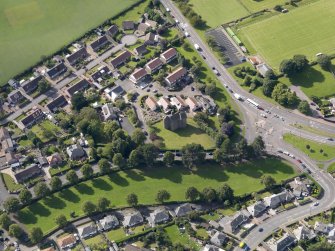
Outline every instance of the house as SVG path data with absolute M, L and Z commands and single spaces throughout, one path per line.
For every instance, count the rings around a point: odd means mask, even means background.
M 79 62 L 86 59 L 89 55 L 85 47 L 83 47 L 75 51 L 71 54 L 66 56 L 66 59 L 68 63 L 72 66 L 76 65 Z
M 185 104 L 190 108 L 190 110 L 194 112 L 201 109 L 202 108 L 195 98 L 193 97 L 189 97 L 185 100 Z
M 160 58 L 156 57 L 158 58 L 155 58 L 150 61 L 145 65 L 146 71 L 150 74 L 154 73 L 160 69 L 162 68 L 163 64 L 163 63 Z
M 79 236 L 84 239 L 94 236 L 98 232 L 97 229 L 96 225 L 93 223 L 88 223 L 90 224 L 86 224 L 79 227 L 77 229 Z
M 224 251 L 224 250 L 213 245 L 207 244 L 201 249 L 199 250 L 204 251 Z
M 77 144 L 74 144 L 70 146 L 66 149 L 68 155 L 71 160 L 78 160 L 85 156 L 85 152 L 81 146 Z
M 22 101 L 24 98 L 23 94 L 18 90 L 15 90 L 10 93 L 9 93 L 7 98 L 8 102 L 12 104 L 16 104 Z
M 106 75 L 110 75 L 112 74 L 108 67 L 103 65 L 101 66 L 97 69 L 97 71 L 92 74 L 91 74 L 90 78 L 91 77 L 93 81 L 100 83 Z
M 26 93 L 29 94 L 33 93 L 36 89 L 37 90 L 39 82 L 44 79 L 41 77 L 43 76 L 39 76 L 37 77 L 36 77 L 24 82 L 21 86 Z
M 166 64 L 170 62 L 176 58 L 178 53 L 177 54 L 177 50 L 175 48 L 171 48 L 167 50 L 160 55 L 161 60 Z
M 227 241 L 227 237 L 224 233 L 214 230 L 215 233 L 214 233 L 210 239 L 210 242 L 215 245 L 220 247 L 221 246 Z
M 124 21 L 123 20 L 122 25 L 124 31 L 129 30 L 134 30 L 135 28 L 135 23 L 132 21 Z
M 184 203 L 186 204 L 183 204 L 179 206 L 175 209 L 175 215 L 178 217 L 182 217 L 188 214 L 193 211 L 193 210 L 190 204 L 188 203 Z
M 50 166 L 53 167 L 57 166 L 61 164 L 62 164 L 63 160 L 60 154 L 56 152 L 57 153 L 54 153 L 51 155 L 47 157 L 47 160 Z
M 296 243 L 296 239 L 292 236 L 286 233 L 285 233 L 282 238 L 281 238 L 270 243 L 268 243 L 269 248 L 273 251 L 284 251 L 286 250 L 294 244 Z
M 35 124 L 43 119 L 44 119 L 45 115 L 40 108 L 36 108 L 32 110 L 29 115 L 28 115 L 20 121 L 24 128 L 29 128 Z
M 177 84 L 182 80 L 183 80 L 186 75 L 187 75 L 187 71 L 186 68 L 182 67 L 180 67 L 174 71 L 165 78 L 165 82 L 170 86 L 176 85 Z
M 54 113 L 55 112 L 67 105 L 68 105 L 68 101 L 66 99 L 63 95 L 61 95 L 59 96 L 53 100 L 51 101 L 46 105 L 50 112 Z
M 63 236 L 57 239 L 57 243 L 60 248 L 64 250 L 70 249 L 76 246 L 77 242 L 76 238 L 73 234 L 69 234 L 64 236 Z
M 327 224 L 317 221 L 316 221 L 314 225 L 314 229 L 316 233 L 321 233 L 327 235 L 328 235 L 330 231 L 334 229 L 334 224 Z
M 239 211 L 234 215 L 231 217 L 226 217 L 222 219 L 221 219 L 219 223 L 221 227 L 223 227 L 225 231 L 232 233 L 236 232 L 241 225 L 242 227 L 242 225 L 250 220 L 250 216 L 249 212 L 245 210 L 240 210 L 242 211 Z M 228 219 L 225 219 L 226 218 Z
M 311 186 L 310 185 L 310 181 L 306 179 L 302 181 L 300 177 L 296 177 L 293 182 L 290 183 L 291 189 L 292 187 L 292 192 L 295 197 L 299 199 L 309 195 L 310 193 Z
M 1 149 L 4 153 L 8 153 L 14 151 L 14 144 L 8 131 L 5 127 L 0 127 L 0 133 Z
M 303 240 L 310 240 L 315 238 L 316 237 L 315 232 L 304 226 L 300 226 L 292 231 L 298 241 Z
M 139 69 L 135 69 L 135 71 L 130 75 L 129 80 L 136 84 L 137 84 L 144 81 L 148 75 L 148 74 L 144 68 L 137 68 Z
M 137 28 L 136 34 L 139 36 L 141 36 L 145 34 L 146 34 L 147 30 L 151 27 L 149 26 L 145 23 L 140 23 Z
M 148 53 L 149 51 L 147 49 L 145 44 L 144 44 L 142 45 L 141 45 L 137 47 L 133 50 L 135 55 L 140 56 L 142 56 Z
M 144 40 L 146 45 L 152 45 L 156 44 L 159 40 L 159 36 L 154 34 L 155 33 L 150 32 L 146 34 Z
M 108 36 L 104 35 L 100 37 L 91 43 L 90 46 L 94 52 L 98 52 L 101 48 L 108 46 L 110 43 L 110 42 L 107 37 Z
M 5 154 L 6 164 L 8 165 L 19 164 L 20 166 L 19 160 L 16 158 L 14 153 L 12 152 L 8 152 Z
M 274 194 L 270 196 L 264 198 L 264 202 L 266 206 L 271 208 L 274 209 L 280 205 L 287 202 L 291 201 L 294 197 L 292 193 L 286 190 L 278 194 Z
M 333 243 L 335 240 L 335 228 L 334 228 L 330 231 L 329 232 L 327 238 L 327 239 L 332 241 Z
M 60 63 L 56 65 L 52 68 L 47 71 L 47 73 L 46 73 L 49 78 L 53 80 L 62 75 L 66 72 L 67 72 L 67 68 L 63 62 Z
M 37 158 L 38 164 L 41 166 L 39 167 L 47 166 L 49 164 L 46 158 L 42 156 L 41 156 Z
M 165 112 L 169 111 L 171 104 L 168 98 L 164 97 L 160 97 L 160 98 L 157 103 L 158 103 L 158 105 L 162 107 Z
M 104 118 L 104 121 L 111 120 L 115 120 L 117 119 L 117 115 L 112 105 L 113 104 L 107 103 L 102 106 L 102 114 Z
M 117 25 L 111 25 L 108 29 L 106 33 L 108 37 L 109 36 L 111 38 L 112 38 L 117 34 L 119 30 Z
M 123 52 L 111 60 L 110 63 L 114 69 L 115 69 L 122 65 L 128 61 L 129 61 L 131 57 L 131 53 L 127 50 Z
M 248 212 L 254 217 L 258 217 L 262 215 L 267 209 L 267 207 L 264 203 L 263 201 L 257 201 L 257 202 L 247 207 Z
M 264 77 L 265 77 L 267 72 L 271 70 L 271 69 L 267 64 L 263 63 L 262 64 L 258 64 L 256 67 L 257 71 Z
M 10 136 L 9 132 L 6 127 L 0 127 L 0 140 L 2 141 L 6 139 L 10 138 Z
M 14 173 L 14 177 L 17 183 L 19 184 L 27 180 L 40 174 L 41 172 L 41 170 L 37 164 L 31 164 L 31 165 L 27 167 L 24 169 L 19 169 L 19 171 Z
M 117 227 L 119 224 L 119 222 L 116 216 L 114 215 L 107 215 L 97 223 L 98 229 L 100 231 L 106 231 L 113 228 Z
M 154 227 L 157 224 L 164 223 L 168 221 L 169 219 L 169 215 L 167 211 L 165 209 L 161 208 L 157 208 L 154 212 L 150 213 L 150 217 L 148 219 L 149 223 Z
M 143 218 L 140 212 L 136 211 L 129 214 L 127 214 L 124 218 L 123 225 L 126 227 L 132 227 L 139 224 L 143 222 Z
M 7 84 L 15 89 L 19 87 L 19 83 L 14 79 L 10 79 L 7 83 L 9 83 Z
M 211 115 L 215 115 L 217 110 L 217 106 L 214 101 L 214 100 L 209 97 L 205 97 L 202 95 L 197 95 L 194 97 L 198 102 L 200 106 L 201 106 L 204 111 Z
M 251 64 L 255 66 L 262 63 L 262 61 L 256 56 L 252 56 L 248 58 L 251 63 Z
M 69 87 L 66 91 L 69 97 L 72 97 L 75 93 L 83 91 L 86 89 L 88 89 L 90 85 L 88 81 L 85 79 L 83 79 Z
M 153 29 L 156 29 L 157 27 L 157 22 L 152 20 L 147 19 L 145 22 L 146 25 Z
M 111 101 L 115 102 L 116 99 L 117 101 L 117 99 L 122 97 L 125 93 L 124 89 L 120 86 L 116 85 L 113 89 L 107 88 L 105 90 L 106 97 L 110 99 Z
M 167 115 L 163 120 L 164 128 L 168 130 L 174 131 L 179 129 L 184 128 L 187 126 L 187 116 L 185 112 L 179 112 L 172 115 Z
M 185 110 L 187 107 L 186 103 L 184 101 L 180 96 L 175 96 L 177 97 L 172 97 L 171 100 L 171 105 L 172 105 L 176 106 L 178 110 Z
M 152 97 L 150 96 L 146 99 L 145 103 L 148 108 L 152 111 L 156 111 L 158 109 L 158 105 L 157 101 Z

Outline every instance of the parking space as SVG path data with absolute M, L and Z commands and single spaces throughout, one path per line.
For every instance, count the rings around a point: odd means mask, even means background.
M 224 53 L 229 59 L 229 63 L 226 64 L 226 67 L 231 67 L 239 64 L 243 62 L 244 58 L 244 56 L 236 47 L 236 46 L 227 36 L 222 30 L 221 28 L 211 30 L 206 33 L 214 37 L 218 45 L 224 48 Z

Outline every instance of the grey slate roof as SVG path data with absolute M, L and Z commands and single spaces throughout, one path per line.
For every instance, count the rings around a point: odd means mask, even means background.
M 86 79 L 83 79 L 78 82 L 74 84 L 67 89 L 67 92 L 71 98 L 76 92 L 78 92 L 82 91 L 88 88 L 90 84 L 89 83 Z
M 17 182 L 20 183 L 41 173 L 41 169 L 39 168 L 37 164 L 33 164 L 29 166 L 22 170 L 17 171 L 19 172 L 14 173 L 14 176 Z
M 227 239 L 227 236 L 225 234 L 218 231 L 216 231 L 214 235 L 211 237 L 210 242 L 215 245 L 220 246 L 222 246 Z
M 46 105 L 48 109 L 52 112 L 54 112 L 59 108 L 61 108 L 67 105 L 68 103 L 68 102 L 63 95 L 61 95 L 59 96 L 53 100 L 51 101 Z
M 24 91 L 28 94 L 29 94 L 35 91 L 38 87 L 39 82 L 42 80 L 42 76 L 39 76 L 31 80 L 26 81 L 26 82 L 21 85 Z
M 294 197 L 292 193 L 286 190 L 282 192 L 277 194 L 274 194 L 270 196 L 264 198 L 264 202 L 266 206 L 273 208 L 279 207 L 278 206 L 282 203 L 284 203 L 292 200 Z
M 85 238 L 93 235 L 97 233 L 97 229 L 94 223 L 89 223 L 91 224 L 88 224 L 78 227 L 77 230 L 79 234 L 82 238 Z
M 48 75 L 50 79 L 54 79 L 65 73 L 67 70 L 67 68 L 63 62 L 60 63 L 56 65 L 52 68 L 47 71 L 47 75 Z
M 80 49 L 79 49 L 66 57 L 66 59 L 69 63 L 70 65 L 74 65 L 80 60 L 82 60 L 88 57 L 90 55 L 87 52 L 86 48 L 84 47 Z
M 154 212 L 150 213 L 150 218 L 152 223 L 156 223 L 155 224 L 164 222 L 168 220 L 169 219 L 169 215 L 167 211 L 163 209 L 157 208 Z
M 104 230 L 104 231 L 109 229 L 114 228 L 119 225 L 119 222 L 115 215 L 107 215 L 107 216 L 100 220 L 98 224 L 99 231 L 100 230 Z
M 304 226 L 300 226 L 292 231 L 298 241 L 303 240 L 310 240 L 316 237 L 315 232 Z
M 275 242 L 269 245 L 270 249 L 274 251 L 283 251 L 288 249 L 292 244 L 296 242 L 295 238 L 292 236 L 286 233 L 284 236 Z
M 263 201 L 258 201 L 252 205 L 248 206 L 247 209 L 252 216 L 257 217 L 259 216 L 267 210 L 267 206 L 265 205 Z
M 108 44 L 110 44 L 109 40 L 108 40 L 106 35 L 104 35 L 100 37 L 91 43 L 90 45 L 94 52 L 96 52 L 101 48 Z
M 143 218 L 140 212 L 136 211 L 136 212 L 131 213 L 125 216 L 124 218 L 123 225 L 126 227 L 130 227 L 134 226 L 143 222 Z
M 185 216 L 186 215 L 192 211 L 193 210 L 190 204 L 188 203 L 184 203 L 186 204 L 183 204 L 179 206 L 175 209 L 175 213 L 177 217 Z

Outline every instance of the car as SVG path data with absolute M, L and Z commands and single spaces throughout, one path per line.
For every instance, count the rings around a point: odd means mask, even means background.
M 192 91 L 196 90 L 195 89 L 192 85 L 191 90 Z
M 310 105 L 314 106 L 317 105 L 313 102 L 311 102 Z
M 303 163 L 300 165 L 304 168 L 308 167 Z
M 280 149 L 278 149 L 277 152 L 282 153 L 284 152 Z
M 149 88 L 145 91 L 150 92 L 150 89 Z
M 149 87 L 152 88 L 153 86 L 153 84 L 150 84 Z
M 165 11 L 170 12 L 170 9 L 168 8 L 165 9 L 167 10 Z
M 148 132 L 146 130 L 144 133 L 145 136 L 148 136 Z
M 217 68 L 213 67 L 212 66 L 212 70 L 215 70 Z
M 179 21 L 179 20 L 175 19 L 175 21 L 178 25 Z
M 155 90 L 153 90 L 153 93 L 157 93 L 158 92 L 155 88 Z
M 299 163 L 301 163 L 303 162 L 299 159 L 297 159 L 298 164 Z
M 329 138 L 326 140 L 330 141 L 334 141 L 334 139 L 333 138 Z
M 227 88 L 228 88 L 228 85 L 226 84 L 223 85 Z
M 263 232 L 263 228 L 259 228 L 258 230 L 259 232 Z
M 261 112 L 261 117 L 266 118 L 267 118 L 266 114 L 262 113 Z
M 233 93 L 233 90 L 231 89 L 228 90 L 230 91 L 228 92 Z
M 205 61 L 206 59 L 206 58 L 203 54 L 202 57 Z
M 307 170 L 307 171 L 310 175 L 312 172 L 308 169 Z
M 314 206 L 318 206 L 319 204 L 319 202 L 316 202 L 312 205 Z

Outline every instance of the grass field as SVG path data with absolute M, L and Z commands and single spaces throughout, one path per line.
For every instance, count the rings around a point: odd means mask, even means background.
M 283 5 L 284 4 L 288 1 L 282 0 L 263 0 L 259 1 L 251 0 L 240 0 L 241 4 L 251 12 L 253 13 L 264 9 L 273 9 L 273 7 L 279 4 Z
M 0 54 L 2 59 L 0 63 L 0 84 L 4 84 L 8 79 L 21 72 L 39 61 L 42 55 L 49 55 L 56 51 L 106 20 L 114 16 L 138 1 L 139 0 L 100 0 L 98 5 L 95 1 L 85 0 L 80 1 L 66 0 L 50 0 L 46 1 L 40 0 L 19 0 L 15 1 L 7 0 L 0 1 Z
M 166 227 L 165 230 L 170 239 L 173 244 L 175 244 L 179 243 L 191 249 L 192 250 L 200 250 L 200 245 L 198 244 L 190 238 L 187 234 L 188 233 L 180 233 L 179 229 L 177 225 L 171 225 L 173 226 Z
M 200 143 L 205 149 L 209 149 L 215 147 L 215 143 L 210 136 L 200 129 L 198 127 L 194 121 L 190 117 L 187 120 L 187 127 L 173 132 L 164 128 L 163 121 L 159 122 L 160 123 L 155 124 L 155 128 L 158 130 L 157 134 L 163 141 L 163 149 L 180 149 L 187 144 L 194 143 Z
M 33 133 L 35 133 L 38 138 L 44 143 L 49 141 L 54 138 L 62 134 L 62 129 L 48 120 L 45 120 L 39 124 L 34 125 L 31 129 Z
M 328 172 L 331 173 L 335 172 L 335 162 L 331 164 L 330 164 L 327 169 Z
M 15 183 L 14 179 L 9 175 L 4 173 L 0 174 L 2 175 L 4 182 L 8 190 L 13 192 L 16 191 L 17 191 L 23 188 L 24 186 L 20 184 Z
M 86 201 L 91 201 L 96 203 L 99 198 L 103 196 L 109 198 L 113 207 L 119 207 L 126 206 L 126 196 L 130 193 L 135 192 L 138 196 L 140 204 L 148 204 L 155 203 L 155 198 L 157 189 L 162 188 L 166 189 L 171 195 L 171 200 L 176 201 L 185 201 L 184 195 L 187 188 L 191 186 L 195 186 L 200 190 L 208 186 L 217 188 L 225 182 L 231 186 L 234 190 L 236 195 L 258 191 L 264 187 L 260 182 L 260 177 L 265 174 L 271 174 L 278 182 L 297 175 L 292 167 L 285 162 L 274 159 L 267 159 L 239 165 L 229 166 L 223 168 L 217 165 L 211 165 L 207 164 L 201 167 L 196 171 L 191 172 L 187 169 L 181 167 L 165 168 L 158 168 L 141 170 L 132 170 L 115 173 L 82 183 L 39 201 L 23 209 L 19 213 L 19 220 L 23 223 L 30 229 L 34 226 L 40 227 L 45 232 L 55 227 L 54 219 L 58 214 L 63 214 L 70 218 L 70 213 L 74 211 L 78 217 L 83 214 L 81 208 L 82 203 Z
M 303 152 L 307 155 L 316 160 L 321 161 L 329 160 L 330 159 L 335 158 L 335 146 L 327 145 L 329 144 L 324 144 L 314 141 L 306 139 L 303 138 L 292 134 L 285 134 L 283 138 L 284 138 L 284 140 Z M 310 149 L 306 149 L 306 145 L 310 145 Z M 324 151 L 320 152 L 321 148 Z
M 335 26 L 333 25 L 335 21 L 335 1 L 331 0 L 320 0 L 310 4 L 296 8 L 288 13 L 276 15 L 248 26 L 242 27 L 238 33 L 242 34 L 241 39 L 245 39 L 246 44 L 250 44 L 274 69 L 278 69 L 280 62 L 284 59 L 290 58 L 295 54 L 301 54 L 305 55 L 310 59 L 314 59 L 316 53 L 320 52 L 329 54 L 335 52 L 333 45 L 335 42 Z

